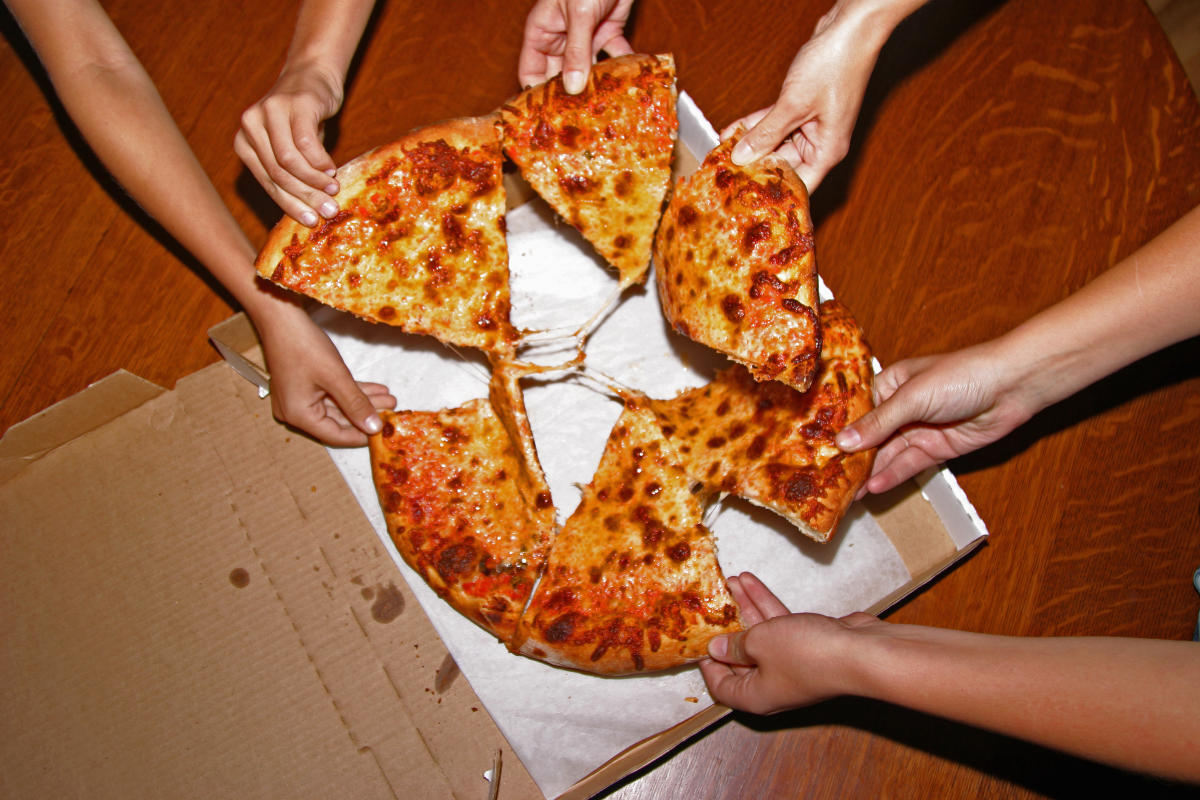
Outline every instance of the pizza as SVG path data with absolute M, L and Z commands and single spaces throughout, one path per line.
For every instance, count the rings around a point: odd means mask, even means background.
M 784 162 L 768 158 L 742 169 L 729 162 L 730 141 L 714 150 L 693 176 L 680 182 L 664 214 L 676 133 L 674 71 L 671 57 L 636 55 L 597 64 L 582 95 L 566 95 L 559 78 L 523 92 L 491 115 L 432 124 L 353 160 L 339 170 L 341 212 L 312 230 L 287 219 L 276 226 L 256 263 L 260 276 L 361 317 L 485 352 L 491 371 L 487 397 L 438 411 L 382 411 L 383 429 L 369 438 L 370 468 L 388 533 L 403 560 L 448 604 L 522 656 L 600 675 L 626 675 L 667 669 L 702 659 L 713 636 L 742 629 L 740 611 L 725 583 L 713 537 L 702 521 L 706 504 L 731 493 L 778 512 L 816 540 L 827 541 L 872 468 L 874 453 L 843 454 L 832 436 L 871 407 L 872 358 L 861 331 L 845 307 L 831 300 L 816 310 L 816 273 L 806 191 Z M 520 361 L 517 350 L 528 343 L 510 321 L 504 153 L 533 187 L 617 269 L 621 290 L 644 279 L 653 250 L 664 312 L 673 328 L 739 361 L 709 384 L 668 399 L 652 399 L 631 389 L 613 388 L 623 407 L 575 511 L 561 524 L 536 447 L 520 383 L 532 374 L 579 367 L 586 357 L 582 340 L 572 361 L 551 366 Z
M 543 574 L 510 648 L 524 655 L 559 665 L 607 675 L 638 673 L 669 668 L 705 657 L 707 644 L 713 636 L 742 629 L 738 608 L 729 592 L 717 560 L 714 539 L 701 522 L 703 510 L 672 446 L 664 437 L 656 416 L 642 398 L 631 395 L 611 432 L 598 467 L 579 504 L 555 538 Z
M 503 158 L 496 115 L 455 119 L 427 126 L 349 161 L 338 170 L 340 213 L 311 229 L 286 217 L 273 229 L 255 264 L 259 274 L 275 283 L 371 321 L 396 326 L 408 332 L 431 335 L 448 344 L 501 353 L 511 352 L 518 336 L 509 319 L 508 255 L 504 224 L 505 194 L 502 178 Z
M 654 234 L 671 180 L 671 167 L 677 130 L 674 63 L 672 56 L 635 54 L 602 61 L 593 66 L 585 89 L 578 96 L 566 93 L 560 76 L 521 92 L 499 108 L 505 151 L 534 190 L 566 221 L 575 228 L 618 273 L 621 288 L 642 282 L 649 267 Z
M 784 159 L 771 155 L 740 168 L 729 157 L 738 135 L 716 146 L 693 174 L 678 180 L 657 232 L 654 249 L 657 286 L 665 318 L 677 332 L 722 353 L 747 367 L 755 380 L 778 380 L 802 392 L 809 388 L 816 373 L 821 345 L 813 230 L 806 188 Z
M 555 528 L 555 510 L 548 490 L 529 482 L 530 475 L 521 456 L 487 399 L 478 399 L 458 407 L 440 411 L 382 411 L 383 429 L 368 439 L 372 473 L 389 535 L 403 559 L 435 592 L 459 612 L 505 642 L 511 638 L 540 571 Z
M 746 368 L 737 364 L 721 371 L 710 384 L 684 392 L 672 399 L 650 401 L 666 436 L 678 453 L 686 473 L 702 485 L 707 495 L 732 494 L 782 515 L 810 538 L 827 542 L 872 469 L 875 450 L 844 454 L 833 441 L 837 432 L 873 408 L 873 373 L 871 352 L 860 327 L 843 304 L 831 299 L 819 305 L 824 340 L 816 382 L 803 394 L 777 381 L 757 382 Z

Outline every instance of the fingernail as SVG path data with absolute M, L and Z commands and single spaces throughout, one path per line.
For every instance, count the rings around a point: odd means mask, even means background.
M 330 168 L 325 170 L 325 174 L 332 178 L 336 176 L 337 172 L 337 168 Z
M 319 208 L 320 214 L 326 218 L 331 218 L 338 213 L 338 205 L 332 201 L 325 201 Z
M 363 427 L 368 434 L 375 434 L 382 430 L 382 419 L 377 415 L 373 415 L 364 420 Z
M 572 70 L 563 73 L 563 81 L 566 91 L 570 94 L 578 94 L 584 89 L 586 82 L 586 76 L 581 72 L 576 70 Z
M 746 140 L 741 140 L 733 149 L 731 153 L 731 160 L 735 165 L 742 166 L 756 160 L 757 156 L 752 149 L 750 145 Z
M 727 637 L 723 636 L 718 636 L 711 640 L 708 645 L 708 652 L 713 658 L 720 659 L 724 658 L 727 654 L 728 650 L 728 644 Z
M 846 428 L 838 433 L 835 438 L 836 443 L 840 449 L 845 450 L 856 448 L 861 443 L 861 437 L 858 432 L 851 428 Z
M 332 182 L 326 186 L 324 190 L 326 194 L 332 195 L 337 193 L 339 189 L 339 186 L 336 182 Z
M 312 227 L 318 224 L 318 216 L 311 211 L 306 211 L 302 213 L 300 220 L 305 226 Z

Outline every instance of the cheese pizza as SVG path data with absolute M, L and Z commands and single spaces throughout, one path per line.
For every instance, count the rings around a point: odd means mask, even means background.
M 601 674 L 627 674 L 668 668 L 703 658 L 711 637 L 741 629 L 739 613 L 717 562 L 715 542 L 701 522 L 703 508 L 691 490 L 692 484 L 644 398 L 631 396 L 612 430 L 599 465 L 578 506 L 555 538 L 543 575 L 510 647 L 522 654 L 555 664 Z
M 255 264 L 260 275 L 280 285 L 366 319 L 433 336 L 446 343 L 500 353 L 510 353 L 518 336 L 509 319 L 508 253 L 504 227 L 505 197 L 501 171 L 503 161 L 496 116 L 456 119 L 424 127 L 348 162 L 338 170 L 340 212 L 312 229 L 286 217 L 272 231 Z
M 844 454 L 833 441 L 838 431 L 867 412 L 873 405 L 872 355 L 859 326 L 842 303 L 830 299 L 819 306 L 825 335 L 817 381 L 803 394 L 777 382 L 756 382 L 745 368 L 737 364 L 720 372 L 712 383 L 669 399 L 650 402 L 689 476 L 703 484 L 707 494 L 725 493 L 739 496 L 782 515 L 812 539 L 827 542 L 873 467 L 875 450 Z
M 657 232 L 655 246 L 656 281 L 665 317 L 676 331 L 745 365 L 756 380 L 778 380 L 802 392 L 809 387 L 816 372 L 821 346 L 813 233 L 806 188 L 788 164 L 777 156 L 767 156 L 745 167 L 735 166 L 729 158 L 736 136 L 717 146 L 694 173 L 678 181 Z
M 618 271 L 621 288 L 641 282 L 649 266 L 654 234 L 669 185 L 677 126 L 674 64 L 672 56 L 635 54 L 606 60 L 593 66 L 585 89 L 577 96 L 566 93 L 560 76 L 522 92 L 499 108 L 505 151 L 535 191 Z
M 382 412 L 383 430 L 369 438 L 372 473 L 389 534 L 403 559 L 452 607 L 505 642 L 511 638 L 542 566 L 555 528 L 555 511 L 548 490 L 540 489 L 530 498 L 527 467 L 487 400 L 477 399 L 459 407 L 435 412 L 410 411 Z
M 732 141 L 717 146 L 692 177 L 680 181 L 664 215 L 676 132 L 674 66 L 670 56 L 631 55 L 601 62 L 580 95 L 567 95 L 559 78 L 524 91 L 491 115 L 430 124 L 348 163 L 338 171 L 342 212 L 311 230 L 286 218 L 275 228 L 256 263 L 260 276 L 361 317 L 485 352 L 491 369 L 488 397 L 438 411 L 383 411 L 384 429 L 369 437 L 371 471 L 389 535 L 403 560 L 447 603 L 517 653 L 555 665 L 609 676 L 669 669 L 704 658 L 711 638 L 742 628 L 740 612 L 724 581 L 713 537 L 702 521 L 706 503 L 731 493 L 782 514 L 815 540 L 828 540 L 872 467 L 874 452 L 844 454 L 832 443 L 834 434 L 872 406 L 872 359 L 861 330 L 845 308 L 832 300 L 817 308 L 813 231 L 804 187 L 782 160 L 767 158 L 741 169 L 728 160 Z M 624 404 L 575 511 L 560 525 L 529 422 L 521 381 L 534 373 L 577 368 L 585 357 L 582 337 L 572 361 L 547 367 L 518 360 L 518 349 L 532 342 L 511 324 L 502 164 L 506 152 L 532 187 L 617 270 L 621 290 L 644 280 L 653 250 L 663 311 L 674 329 L 735 359 L 709 385 L 658 400 L 625 388 L 614 390 Z

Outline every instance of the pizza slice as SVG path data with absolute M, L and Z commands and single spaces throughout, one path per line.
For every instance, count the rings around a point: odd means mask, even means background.
M 873 408 L 873 358 L 860 328 L 843 304 L 831 299 L 819 306 L 824 334 L 820 371 L 813 386 L 802 394 L 778 382 L 757 382 L 740 364 L 721 371 L 712 383 L 683 393 L 669 400 L 649 400 L 689 476 L 701 483 L 708 494 L 730 493 L 780 514 L 816 541 L 828 541 L 860 488 L 870 475 L 876 451 L 844 453 L 834 443 L 835 433 Z
M 771 155 L 744 167 L 735 166 L 729 158 L 736 136 L 717 146 L 693 174 L 678 181 L 655 239 L 656 281 L 665 317 L 677 332 L 724 354 L 747 367 L 756 380 L 778 380 L 802 392 L 810 386 L 816 372 L 822 342 L 817 312 L 818 294 L 813 233 L 806 188 L 786 161 Z
M 433 412 L 416 411 L 382 412 L 384 429 L 368 439 L 373 477 L 389 534 L 401 556 L 452 607 L 505 642 L 510 639 L 544 562 L 555 527 L 555 512 L 548 490 L 528 496 L 526 465 L 486 399 L 478 399 L 456 408 Z
M 602 61 L 592 67 L 586 88 L 578 95 L 567 94 L 560 76 L 519 93 L 499 109 L 505 150 L 528 183 L 618 271 L 621 288 L 641 282 L 649 266 L 653 238 L 670 180 L 677 126 L 674 62 L 672 56 L 634 54 Z
M 503 161 L 496 115 L 450 120 L 422 128 L 354 159 L 338 169 L 340 212 L 311 230 L 286 216 L 272 231 L 255 264 L 259 274 L 277 284 L 371 321 L 396 326 L 408 332 L 432 335 L 445 343 L 503 353 L 511 352 L 518 334 L 509 319 L 508 255 L 504 229 L 505 197 L 501 171 Z
M 739 611 L 725 584 L 712 537 L 701 522 L 703 510 L 670 444 L 665 440 L 655 416 L 640 397 L 631 397 L 613 428 L 594 478 L 584 489 L 582 499 L 555 539 L 541 580 L 509 649 L 550 663 L 599 674 L 627 674 L 665 669 L 704 658 L 708 641 L 715 635 L 741 629 Z

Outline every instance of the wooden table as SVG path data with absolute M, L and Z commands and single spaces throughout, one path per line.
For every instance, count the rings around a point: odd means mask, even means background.
M 878 62 L 850 155 L 813 198 L 820 273 L 863 323 L 881 361 L 951 349 L 992 337 L 1070 293 L 1200 202 L 1200 106 L 1155 19 L 1140 0 L 1012 0 L 1007 3 L 936 0 L 899 28 Z M 989 545 L 889 615 L 891 620 L 1016 635 L 1109 634 L 1180 639 L 1190 636 L 1200 603 L 1189 582 L 1200 558 L 1200 342 L 1189 341 L 1164 351 L 1049 409 L 1002 442 L 951 465 L 992 533 Z M 0 248 L 5 356 L 0 362 L 0 431 L 121 367 L 165 386 L 218 358 L 204 332 L 233 309 L 211 279 L 116 188 L 70 127 L 20 32 L 5 12 L 0 74 L 6 124 L 0 130 L 0 190 L 5 232 Z M 767 719 L 737 715 L 607 793 L 614 798 L 1037 796 L 1100 790 L 1145 796 L 1169 792 L 1158 784 L 974 729 L 875 703 L 846 699 Z M 215 184 L 255 242 L 279 216 L 230 149 L 240 112 L 269 88 L 285 54 L 295 8 L 284 0 L 216 0 L 183 6 L 138 0 L 107 0 L 104 4 L 140 56 Z M 331 143 L 339 161 L 439 118 L 487 112 L 516 89 L 515 66 L 524 12 L 503 1 L 385 4 L 377 11 Z M 675 52 L 681 84 L 718 128 L 774 99 L 786 67 L 826 6 L 740 0 L 640 0 L 630 36 L 637 50 Z

